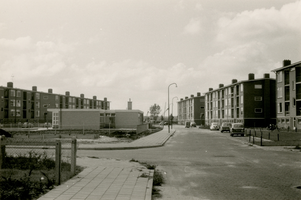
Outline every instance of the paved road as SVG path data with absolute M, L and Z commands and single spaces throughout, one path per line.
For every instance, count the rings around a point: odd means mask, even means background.
M 230 199 L 228 200 L 243 199 L 249 200 L 268 199 L 301 199 L 301 189 L 296 189 L 297 186 L 301 186 L 301 152 L 271 150 L 264 148 L 250 146 L 244 142 L 246 138 L 231 138 L 228 133 L 223 133 L 195 128 L 186 129 L 179 126 L 175 135 L 168 141 L 164 147 L 147 149 L 129 150 L 95 151 L 83 150 L 85 151 L 78 151 L 78 157 L 93 156 L 101 158 L 112 158 L 126 160 L 134 159 L 158 165 L 158 168 L 166 172 L 166 184 L 161 188 L 162 200 L 168 199 L 195 200 L 202 199 L 219 200 Z

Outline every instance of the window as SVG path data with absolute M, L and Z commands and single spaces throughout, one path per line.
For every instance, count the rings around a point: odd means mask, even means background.
M 43 96 L 43 99 L 48 99 L 48 96 Z
M 57 94 L 55 97 L 56 102 L 57 101 L 59 100 L 59 96 Z
M 262 85 L 260 84 L 255 84 L 255 89 L 262 89 Z
M 292 90 L 295 90 L 295 86 L 296 86 L 294 81 L 292 81 Z
M 17 97 L 21 97 L 21 91 L 18 90 L 17 93 Z
M 283 75 L 282 71 L 279 71 L 277 74 L 277 82 L 282 82 L 282 75 L 283 77 L 282 73 Z
M 36 111 L 36 117 L 40 117 L 40 111 L 38 111 L 40 110 Z
M 16 102 L 16 107 L 21 107 L 21 102 L 22 101 L 18 100 Z
M 277 98 L 282 98 L 283 94 L 282 89 L 282 87 L 277 87 Z
M 282 113 L 282 103 L 278 103 L 278 110 L 277 108 L 278 112 L 278 113 Z
M 255 108 L 255 113 L 262 113 L 262 108 Z
M 38 93 L 36 93 L 36 100 L 39 100 L 40 98 L 40 94 Z
M 10 96 L 13 97 L 15 96 L 15 90 L 10 90 Z
M 10 100 L 10 106 L 15 106 L 15 100 Z
M 239 91 L 243 92 L 243 84 L 241 84 L 240 87 L 241 90 Z
M 240 101 L 241 104 L 243 104 L 243 96 L 241 96 Z
M 262 96 L 255 96 L 255 101 L 262 101 Z
M 17 108 L 16 112 L 16 116 L 20 117 L 21 115 L 20 109 L 19 111 Z
M 11 116 L 15 116 L 16 112 L 15 113 L 15 109 L 11 109 Z
M 36 102 L 36 108 L 40 108 L 40 102 Z
M 48 104 L 44 104 L 43 107 L 46 108 L 48 107 Z

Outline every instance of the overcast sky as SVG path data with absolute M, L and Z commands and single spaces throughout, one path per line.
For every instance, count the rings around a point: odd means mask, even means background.
M 290 0 L 102 0 L 4 0 L 0 0 L 0 85 L 5 86 L 13 80 L 14 87 L 31 90 L 36 85 L 39 91 L 46 92 L 52 87 L 54 93 L 63 94 L 68 90 L 73 97 L 83 94 L 89 99 L 95 95 L 99 99 L 107 97 L 111 104 L 111 109 L 126 109 L 128 99 L 132 100 L 134 109 L 139 109 L 146 114 L 150 106 L 156 103 L 160 105 L 162 109 L 167 108 L 168 88 L 169 84 L 176 83 L 178 87 L 170 86 L 170 103 L 174 103 L 174 116 L 177 109 L 176 102 L 181 98 L 207 92 L 210 87 L 217 88 L 220 83 L 230 84 L 232 79 L 246 80 L 249 73 L 254 73 L 256 78 L 262 78 L 264 73 L 270 73 L 271 78 L 276 76 L 270 71 L 281 66 L 284 59 L 290 59 L 293 63 L 301 60 L 301 1 Z

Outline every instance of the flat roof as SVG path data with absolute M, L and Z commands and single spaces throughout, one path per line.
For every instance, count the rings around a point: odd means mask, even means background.
M 294 67 L 296 65 L 301 64 L 301 61 L 297 61 L 299 62 L 296 62 L 290 65 L 282 67 L 272 70 L 272 72 L 275 72 L 283 70 L 289 68 Z

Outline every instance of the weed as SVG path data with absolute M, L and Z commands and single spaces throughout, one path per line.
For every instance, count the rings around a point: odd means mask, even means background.
M 165 180 L 163 175 L 161 171 L 160 173 L 160 171 L 156 169 L 154 172 L 153 181 L 153 186 L 160 186 L 165 183 Z

